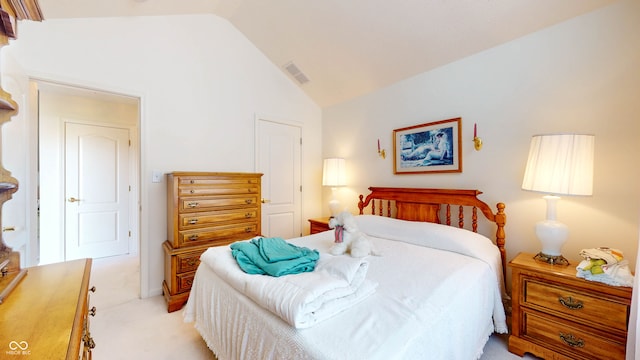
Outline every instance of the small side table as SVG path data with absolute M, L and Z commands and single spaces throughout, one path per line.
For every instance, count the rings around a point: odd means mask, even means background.
M 631 287 L 617 287 L 576 277 L 575 261 L 569 266 L 560 266 L 537 262 L 533 254 L 521 253 L 510 262 L 512 273 L 512 332 L 509 338 L 508 347 L 509 351 L 521 357 L 527 352 L 548 359 L 624 359 L 632 291 Z
M 329 225 L 329 217 L 323 217 L 321 218 L 309 219 L 310 227 L 310 234 L 313 234 L 321 232 L 330 230 Z

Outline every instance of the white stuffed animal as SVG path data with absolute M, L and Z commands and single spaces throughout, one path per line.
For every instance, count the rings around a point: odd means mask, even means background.
M 330 253 L 334 255 L 341 255 L 349 251 L 352 257 L 363 257 L 370 254 L 375 255 L 379 255 L 374 248 L 372 243 L 362 231 L 360 231 L 352 214 L 346 211 L 344 211 L 331 218 L 329 221 L 329 228 L 335 229 L 335 240 L 334 244 L 329 250 Z

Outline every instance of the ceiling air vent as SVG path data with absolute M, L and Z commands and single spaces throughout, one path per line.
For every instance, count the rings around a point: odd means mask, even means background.
M 309 80 L 307 76 L 303 73 L 300 70 L 293 62 L 290 62 L 286 64 L 285 63 L 284 67 L 287 72 L 297 80 L 300 85 L 302 85 L 308 82 L 309 82 Z

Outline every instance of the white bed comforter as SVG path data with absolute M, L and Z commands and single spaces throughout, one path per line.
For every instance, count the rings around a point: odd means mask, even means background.
M 335 256 L 325 253 L 321 254 L 314 271 L 299 274 L 276 277 L 265 275 L 254 275 L 245 273 L 240 269 L 232 255 L 229 247 L 213 247 L 205 251 L 200 258 L 202 262 L 206 264 L 219 276 L 235 289 L 250 298 L 264 308 L 272 312 L 292 326 L 299 328 L 311 327 L 317 323 L 331 317 L 361 301 L 374 292 L 377 284 L 367 279 L 368 261 L 347 256 Z
M 496 333 L 507 333 L 508 330 L 502 297 L 505 288 L 502 273 L 502 260 L 498 249 L 487 237 L 467 230 L 439 224 L 420 222 L 405 221 L 389 218 L 370 215 L 363 215 L 356 217 L 360 229 L 366 229 L 366 233 L 370 236 L 392 240 L 402 241 L 413 244 L 457 253 L 478 259 L 486 263 L 494 273 L 495 284 L 490 288 L 494 293 L 493 319 Z
M 307 359 L 456 359 L 467 360 L 479 357 L 491 332 L 507 332 L 506 319 L 501 299 L 503 288 L 499 252 L 488 238 L 467 231 L 435 224 L 417 223 L 366 215 L 356 217 L 360 229 L 369 236 L 383 256 L 366 258 L 369 264 L 367 278 L 379 284 L 376 291 L 356 306 L 305 329 L 295 329 L 267 310 L 256 305 L 250 298 L 242 296 L 225 281 L 221 281 L 223 271 L 235 271 L 233 267 L 215 270 L 205 263 L 198 268 L 189 300 L 185 308 L 185 321 L 195 321 L 196 328 L 219 359 L 279 359 L 284 358 Z M 290 240 L 294 244 L 318 249 L 322 253 L 326 253 L 333 242 L 333 232 L 322 233 Z

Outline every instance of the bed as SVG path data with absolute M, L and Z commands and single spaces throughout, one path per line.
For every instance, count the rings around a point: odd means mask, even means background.
M 333 230 L 288 240 L 292 245 L 318 250 L 321 256 L 314 272 L 277 278 L 243 273 L 234 261 L 229 247 L 210 248 L 202 256 L 184 312 L 185 321 L 192 323 L 219 360 L 237 359 L 478 359 L 491 333 L 507 333 L 504 303 L 507 299 L 504 291 L 505 273 L 505 205 L 498 202 L 495 212 L 477 196 L 482 192 L 475 190 L 371 187 L 368 196 L 360 195 L 358 225 L 382 255 L 356 259 L 346 255 L 335 257 L 327 253 L 334 240 Z M 358 286 L 348 283 L 333 294 L 352 289 L 348 297 L 315 305 L 327 292 L 313 298 L 315 308 L 297 311 L 308 306 L 308 298 L 301 307 L 298 294 L 315 292 L 315 283 L 328 284 L 317 279 L 337 261 L 341 261 L 340 269 L 349 269 L 349 281 L 358 277 Z M 478 232 L 491 233 L 492 240 Z M 262 284 L 263 280 L 269 282 L 272 289 Z M 363 277 L 352 275 L 365 273 Z

